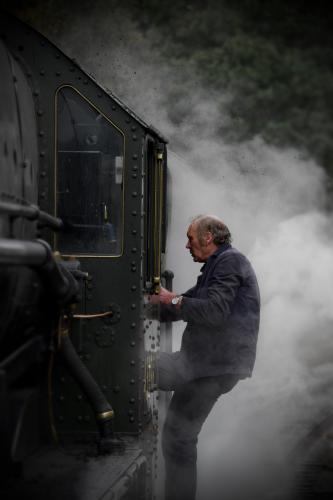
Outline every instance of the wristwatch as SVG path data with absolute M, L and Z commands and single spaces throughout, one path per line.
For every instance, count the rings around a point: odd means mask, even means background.
M 172 298 L 171 303 L 173 305 L 180 305 L 181 302 L 183 297 L 180 295 L 181 296 L 176 296 Z

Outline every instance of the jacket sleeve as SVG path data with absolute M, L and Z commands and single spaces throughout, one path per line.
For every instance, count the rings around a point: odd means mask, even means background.
M 161 304 L 160 307 L 160 321 L 163 322 L 175 321 L 182 320 L 183 318 L 180 309 L 172 305 L 165 305 Z M 196 287 L 195 286 L 180 295 L 184 297 L 192 297 L 193 294 Z
M 204 298 L 185 297 L 180 310 L 182 320 L 195 324 L 215 327 L 220 325 L 227 319 L 230 314 L 238 292 L 243 280 L 242 264 L 239 258 L 232 254 L 223 254 L 217 261 L 215 266 L 209 278 Z

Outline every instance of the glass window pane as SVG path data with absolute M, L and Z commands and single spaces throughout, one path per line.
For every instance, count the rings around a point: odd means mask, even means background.
M 57 247 L 63 254 L 78 254 L 118 255 L 122 254 L 123 226 L 123 185 L 124 135 L 94 107 L 71 87 L 62 87 L 57 94 L 57 216 L 64 221 L 65 231 L 57 236 Z

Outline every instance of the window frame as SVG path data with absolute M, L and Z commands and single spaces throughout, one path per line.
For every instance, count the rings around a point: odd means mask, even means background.
M 164 236 L 165 198 L 165 174 L 166 176 L 164 160 L 165 151 L 161 152 L 155 139 L 148 135 L 145 141 L 145 159 L 144 168 L 145 173 L 144 224 L 144 247 L 145 251 L 144 268 L 144 279 L 145 287 L 149 292 L 157 291 L 160 286 L 161 280 L 161 255 L 164 250 Z
M 53 243 L 55 251 L 59 251 L 63 257 L 96 258 L 121 258 L 124 254 L 125 222 L 125 196 L 126 184 L 125 180 L 126 164 L 126 135 L 122 129 L 118 126 L 88 98 L 82 94 L 79 90 L 72 85 L 67 84 L 63 84 L 56 89 L 54 100 L 54 121 L 55 125 L 54 134 L 55 139 L 54 160 L 54 213 L 57 217 L 57 205 L 58 199 L 57 195 L 58 171 L 58 95 L 61 90 L 65 88 L 73 89 L 88 105 L 94 109 L 122 135 L 123 143 L 123 177 L 122 202 L 121 208 L 122 212 L 121 234 L 120 247 L 120 253 L 115 255 L 114 254 L 72 253 L 61 253 L 58 247 L 58 239 L 57 234 L 54 234 L 54 239 Z

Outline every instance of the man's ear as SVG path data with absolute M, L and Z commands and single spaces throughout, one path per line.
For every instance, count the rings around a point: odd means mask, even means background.
M 213 242 L 213 236 L 211 232 L 209 230 L 206 234 L 206 242 L 207 246 Z

